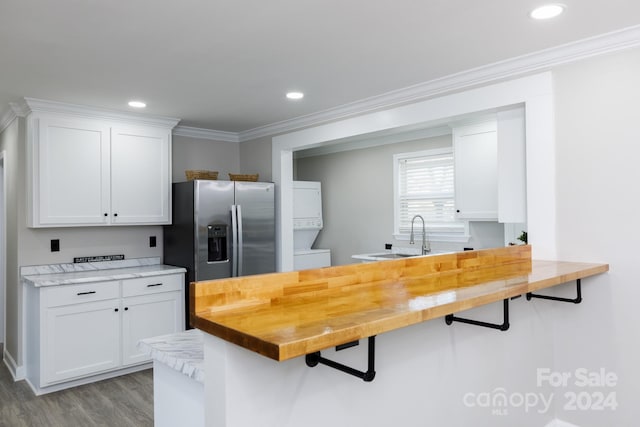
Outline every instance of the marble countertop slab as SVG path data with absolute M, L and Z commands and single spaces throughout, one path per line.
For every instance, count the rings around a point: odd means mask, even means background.
M 37 287 L 90 283 L 95 282 L 157 276 L 161 275 L 185 273 L 185 268 L 160 264 L 160 257 L 150 257 L 148 258 L 137 258 L 125 260 L 87 263 L 77 263 L 30 266 L 23 266 L 20 270 L 22 279 L 24 283 Z
M 137 344 L 139 349 L 151 355 L 152 359 L 168 366 L 201 383 L 204 383 L 203 340 L 202 331 L 195 329 L 183 332 L 144 339 Z

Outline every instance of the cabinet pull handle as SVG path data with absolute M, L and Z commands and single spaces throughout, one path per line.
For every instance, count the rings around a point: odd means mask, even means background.
M 85 295 L 94 294 L 97 292 L 95 291 L 88 291 L 84 292 L 78 292 L 77 294 L 78 296 Z
M 157 283 L 155 284 L 148 284 L 147 287 L 153 287 L 160 286 L 163 284 L 161 283 Z

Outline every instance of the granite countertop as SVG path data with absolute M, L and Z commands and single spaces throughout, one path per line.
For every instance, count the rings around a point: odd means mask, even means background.
M 152 359 L 168 366 L 201 383 L 204 383 L 203 340 L 202 331 L 195 329 L 183 332 L 160 336 L 141 340 L 138 344 L 139 349 L 151 355 Z
M 125 260 L 81 263 L 75 263 L 28 266 L 21 266 L 20 271 L 22 282 L 37 287 L 79 284 L 113 280 L 118 280 L 172 274 L 185 273 L 185 268 L 160 264 L 160 257 L 149 257 L 147 258 L 134 258 Z

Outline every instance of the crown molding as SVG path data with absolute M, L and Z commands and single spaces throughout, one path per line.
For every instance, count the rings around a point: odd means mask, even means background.
M 238 133 L 240 142 L 286 133 L 303 128 L 341 119 L 377 110 L 389 108 L 402 104 L 422 100 L 439 95 L 501 80 L 518 77 L 529 73 L 546 71 L 553 67 L 604 54 L 640 46 L 640 24 L 616 31 L 505 60 L 461 72 L 390 92 L 319 112 L 243 131 Z
M 0 132 L 3 132 L 16 118 L 21 117 L 25 117 L 28 113 L 28 109 L 25 109 L 26 105 L 23 100 L 22 102 L 13 102 L 9 103 L 9 109 L 0 119 Z
M 342 141 L 340 144 L 331 144 L 313 148 L 297 151 L 293 153 L 295 159 L 331 154 L 347 151 L 370 148 L 391 144 L 407 142 L 447 135 L 451 135 L 452 131 L 450 127 L 445 124 L 440 126 L 388 134 L 374 137 L 368 136 L 364 138 L 360 135 L 354 138 Z
M 81 117 L 121 121 L 152 126 L 156 126 L 174 128 L 181 119 L 168 117 L 147 115 L 136 113 L 129 113 L 103 108 L 58 102 L 25 97 L 20 103 L 20 107 L 26 114 L 39 112 L 50 113 L 59 113 L 68 114 Z
M 184 126 L 178 126 L 173 129 L 173 135 L 209 140 L 227 142 L 240 142 L 239 134 L 234 132 L 229 132 Z
M 17 117 L 25 117 L 29 114 L 30 110 L 27 104 L 23 98 L 22 100 L 21 100 L 17 102 L 13 102 L 9 103 L 10 109 L 14 112 Z
M 0 133 L 1 133 L 19 116 L 12 110 L 14 109 L 9 109 L 0 119 Z

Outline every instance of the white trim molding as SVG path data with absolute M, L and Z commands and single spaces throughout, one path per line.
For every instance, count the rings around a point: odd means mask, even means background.
M 239 135 L 238 133 L 213 130 L 186 126 L 178 126 L 173 129 L 172 135 L 202 139 L 225 142 L 240 142 Z
M 9 110 L 9 111 L 0 118 L 0 133 L 2 133 L 6 128 L 10 126 L 13 121 L 18 117 L 12 109 Z
M 25 117 L 26 115 L 19 105 L 14 103 L 10 103 L 10 108 L 0 119 L 0 133 L 2 132 L 13 123 L 14 120 L 19 117 Z
M 293 193 L 292 189 L 293 171 L 293 152 L 342 142 L 356 137 L 373 136 L 380 132 L 399 131 L 442 124 L 453 118 L 464 117 L 519 105 L 524 106 L 526 113 L 526 135 L 527 205 L 528 231 L 535 241 L 531 241 L 535 258 L 556 259 L 556 222 L 555 217 L 556 205 L 555 170 L 548 171 L 548 164 L 555 164 L 555 144 L 553 92 L 551 72 L 545 72 L 463 91 L 320 125 L 277 136 L 272 139 L 272 178 L 279 190 L 276 194 L 276 259 L 278 271 L 291 271 L 293 267 Z
M 151 126 L 156 126 L 174 128 L 181 119 L 168 117 L 147 115 L 120 111 L 97 107 L 80 105 L 30 98 L 25 98 L 15 105 L 16 108 L 20 108 L 26 115 L 33 112 L 61 113 L 76 116 L 129 122 Z M 15 104 L 12 104 L 13 109 Z
M 412 141 L 447 135 L 451 135 L 452 131 L 449 126 L 439 126 L 431 128 L 421 129 L 399 133 L 392 133 L 387 135 L 371 137 L 373 136 L 354 138 L 348 141 L 343 141 L 339 144 L 328 145 L 315 148 L 305 149 L 304 151 L 294 152 L 294 159 L 330 154 L 352 150 L 370 148 L 390 144 Z
M 14 380 L 15 381 L 25 380 L 25 370 L 24 366 L 18 366 L 13 358 L 9 352 L 5 348 L 3 352 L 3 360 Z
M 9 104 L 10 108 L 0 119 L 0 133 L 4 131 L 16 118 L 21 117 L 26 117 L 29 112 L 24 103 L 13 103 L 13 102 Z
M 414 102 L 477 86 L 548 70 L 553 67 L 599 55 L 640 46 L 640 25 L 630 27 L 547 49 L 490 64 L 368 98 L 312 114 L 278 122 L 238 133 L 240 142 L 286 133 L 299 129 L 374 111 L 389 108 L 410 102 Z

